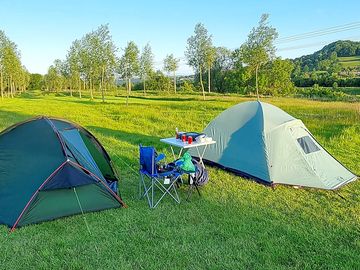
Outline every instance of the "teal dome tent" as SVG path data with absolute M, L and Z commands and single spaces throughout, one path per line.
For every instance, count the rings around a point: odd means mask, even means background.
M 39 117 L 15 125 L 0 133 L 0 224 L 5 224 L 13 229 L 17 227 L 89 211 L 97 211 L 110 208 L 125 206 L 117 191 L 117 177 L 109 156 L 95 137 L 82 127 L 64 120 L 44 117 Z
M 204 159 L 227 169 L 269 184 L 284 184 L 329 189 L 335 189 L 347 183 L 355 180 L 356 176 L 346 168 L 325 150 L 315 139 L 302 121 L 293 117 L 275 106 L 259 101 L 251 101 L 238 104 L 226 110 L 219 115 L 205 128 L 204 133 L 214 139 L 217 143 L 209 146 L 205 154 Z M 196 152 L 191 153 L 196 156 Z

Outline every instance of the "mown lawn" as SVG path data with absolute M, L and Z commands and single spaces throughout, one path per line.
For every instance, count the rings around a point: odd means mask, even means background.
M 94 101 L 63 96 L 28 94 L 20 98 L 0 100 L 0 130 L 19 121 L 38 115 L 46 115 L 66 118 L 82 125 L 91 131 L 101 141 L 112 157 L 121 175 L 120 188 L 123 199 L 128 205 L 128 209 L 114 209 L 85 215 L 92 234 L 87 231 L 83 216 L 79 215 L 21 228 L 8 235 L 8 227 L 0 226 L 0 269 L 360 269 L 360 182 L 356 181 L 335 192 L 312 189 L 298 189 L 282 186 L 272 189 L 209 166 L 211 182 L 202 189 L 202 198 L 195 194 L 188 203 L 184 199 L 179 206 L 168 200 L 162 202 L 156 210 L 150 210 L 145 201 L 137 199 L 138 177 L 124 162 L 136 170 L 138 165 L 138 144 L 153 145 L 170 156 L 169 148 L 159 142 L 159 138 L 173 136 L 176 127 L 182 130 L 200 131 L 212 118 L 225 109 L 247 98 L 209 96 L 206 102 L 195 96 L 151 96 L 143 97 L 139 95 L 131 99 L 129 106 L 125 106 L 125 98 L 110 97 L 104 105 L 98 99 Z M 264 100 L 281 108 L 303 121 L 321 143 L 338 159 L 356 173 L 360 174 L 360 103 L 318 102 L 301 99 L 272 98 Z M 180 192 L 183 199 L 186 195 L 186 189 L 182 188 Z

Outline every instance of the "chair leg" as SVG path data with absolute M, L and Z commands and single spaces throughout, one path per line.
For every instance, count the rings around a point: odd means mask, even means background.
M 153 206 L 153 208 L 157 207 L 157 206 L 160 202 L 165 196 L 167 194 L 171 196 L 177 203 L 180 203 L 180 199 L 178 193 L 176 189 L 176 182 L 178 178 L 177 178 L 173 180 L 172 180 L 168 188 L 164 187 L 160 181 L 156 180 L 154 181 L 157 181 L 153 184 L 156 185 L 158 189 L 162 191 L 163 193 L 162 195 Z M 174 194 L 172 194 L 171 190 L 174 190 Z
M 154 208 L 154 183 L 155 185 L 154 180 L 154 178 L 152 178 L 151 181 L 151 189 L 152 193 L 151 198 L 151 204 L 150 208 Z

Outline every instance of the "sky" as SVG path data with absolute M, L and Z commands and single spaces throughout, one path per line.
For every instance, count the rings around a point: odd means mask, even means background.
M 329 0 L 325 1 L 293 0 L 255 0 L 251 1 L 221 0 L 167 0 L 136 0 L 128 1 L 120 0 L 116 1 L 106 0 L 50 0 L 42 1 L 0 0 L 0 27 L 12 41 L 16 43 L 21 53 L 22 62 L 30 72 L 44 74 L 55 59 L 65 59 L 68 50 L 72 42 L 103 24 L 109 24 L 110 31 L 114 41 L 118 48 L 120 56 L 128 41 L 132 40 L 141 48 L 149 42 L 155 56 L 155 68 L 162 69 L 162 61 L 166 55 L 172 53 L 181 60 L 178 74 L 191 74 L 192 70 L 186 63 L 184 56 L 187 38 L 193 34 L 195 24 L 199 22 L 203 23 L 211 35 L 215 46 L 224 46 L 231 49 L 239 48 L 246 39 L 249 32 L 258 22 L 261 14 L 266 13 L 270 14 L 270 22 L 277 30 L 280 38 L 282 38 L 360 21 L 360 1 L 356 0 L 339 1 Z M 277 45 L 277 55 L 283 58 L 293 58 L 319 50 L 325 45 L 333 41 L 340 39 L 360 40 L 360 27 L 351 30 L 339 32 L 308 39 L 303 39 Z

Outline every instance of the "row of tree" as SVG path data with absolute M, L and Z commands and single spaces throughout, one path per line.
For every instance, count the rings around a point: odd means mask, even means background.
M 237 50 L 230 50 L 224 47 L 215 47 L 212 42 L 212 36 L 201 22 L 195 26 L 194 33 L 187 40 L 185 55 L 188 65 L 192 67 L 195 73 L 195 80 L 179 83 L 176 78 L 176 72 L 179 67 L 179 59 L 172 54 L 168 54 L 163 61 L 163 70 L 168 76 L 161 72 L 154 70 L 154 56 L 150 44 L 146 44 L 141 51 L 133 41 L 128 42 L 121 55 L 110 34 L 108 25 L 102 25 L 97 29 L 72 42 L 64 60 L 56 59 L 49 68 L 46 75 L 32 74 L 30 81 L 25 69 L 21 66 L 19 54 L 14 44 L 6 39 L 5 34 L 1 47 L 10 47 L 16 60 L 12 60 L 11 65 L 6 65 L 6 61 L 0 66 L 6 86 L 1 89 L 17 89 L 25 89 L 30 82 L 30 88 L 36 89 L 40 87 L 49 91 L 60 91 L 66 88 L 72 96 L 75 90 L 81 99 L 83 90 L 87 90 L 92 100 L 94 96 L 94 91 L 98 91 L 104 100 L 107 91 L 118 87 L 120 79 L 124 80 L 128 98 L 133 88 L 133 78 L 140 80 L 145 94 L 147 89 L 156 90 L 170 90 L 170 78 L 173 77 L 173 87 L 175 94 L 178 88 L 188 91 L 200 90 L 205 100 L 206 91 L 227 92 L 267 94 L 288 94 L 293 88 L 290 76 L 294 67 L 291 61 L 278 59 L 275 55 L 274 41 L 278 35 L 276 29 L 269 25 L 269 15 L 263 14 L 258 25 L 251 30 L 246 41 Z M 9 72 L 9 67 L 19 70 Z M 6 56 L 2 52 L 0 56 Z
M 263 14 L 258 26 L 253 28 L 246 41 L 239 49 L 232 51 L 225 48 L 213 46 L 212 37 L 208 32 L 204 25 L 200 23 L 195 26 L 194 34 L 188 38 L 185 54 L 188 65 L 192 67 L 196 75 L 195 85 L 198 85 L 205 100 L 205 86 L 210 93 L 213 83 L 215 91 L 224 92 L 224 87 L 241 88 L 245 91 L 254 90 L 259 94 L 259 84 L 263 89 L 263 93 L 279 86 L 279 81 L 273 82 L 270 73 L 279 72 L 270 70 L 287 67 L 281 71 L 287 79 L 286 83 L 281 86 L 291 87 L 290 76 L 292 66 L 287 62 L 275 58 L 275 48 L 273 44 L 278 35 L 276 29 L 268 24 L 269 15 Z M 111 38 L 108 25 L 102 25 L 98 29 L 87 34 L 80 39 L 73 42 L 64 61 L 56 60 L 50 68 L 45 78 L 47 89 L 52 90 L 63 89 L 66 81 L 66 87 L 72 89 L 77 88 L 81 97 L 81 89 L 89 89 L 92 98 L 94 89 L 100 90 L 104 99 L 106 89 L 115 84 L 118 77 L 122 78 L 125 82 L 128 95 L 132 92 L 132 78 L 137 77 L 142 80 L 144 94 L 146 91 L 147 81 L 161 79 L 159 72 L 154 72 L 154 56 L 150 45 L 146 44 L 141 53 L 135 42 L 130 41 L 125 48 L 122 56 L 117 57 L 118 50 Z M 177 88 L 176 73 L 179 66 L 179 60 L 172 54 L 168 54 L 164 60 L 163 70 L 174 77 L 173 86 L 175 93 Z M 207 81 L 202 80 L 206 75 Z M 260 70 L 264 72 L 258 76 Z M 253 84 L 257 87 L 248 87 Z
M 18 92 L 25 91 L 28 86 L 30 79 L 30 75 L 24 66 L 23 68 L 20 58 L 20 53 L 15 43 L 10 40 L 5 34 L 4 32 L 0 30 L 0 86 L 1 100 L 4 96 L 13 97 Z

